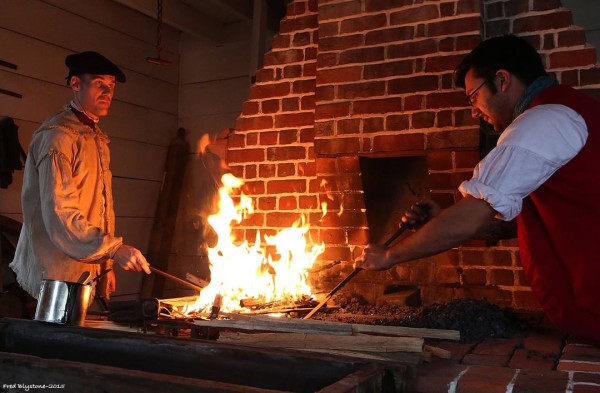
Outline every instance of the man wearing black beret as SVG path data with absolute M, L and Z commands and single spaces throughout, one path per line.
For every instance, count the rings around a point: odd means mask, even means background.
M 126 77 L 118 67 L 100 53 L 88 51 L 67 56 L 65 62 L 69 70 L 66 81 L 73 93 L 73 100 L 59 112 L 47 118 L 33 135 L 25 167 L 22 195 L 23 224 L 14 259 L 10 266 L 16 272 L 18 281 L 24 289 L 34 297 L 38 296 L 42 279 L 76 282 L 83 272 L 90 272 L 92 277 L 111 267 L 114 260 L 122 269 L 150 272 L 148 263 L 140 251 L 133 247 L 123 244 L 122 238 L 115 236 L 115 221 L 112 192 L 112 176 L 109 167 L 110 156 L 108 147 L 109 139 L 98 125 L 100 118 L 108 114 L 117 82 L 125 83 Z M 112 270 L 96 289 L 100 297 L 107 298 L 116 287 Z

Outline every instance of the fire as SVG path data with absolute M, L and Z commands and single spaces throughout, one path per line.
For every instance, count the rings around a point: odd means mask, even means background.
M 210 216 L 207 220 L 218 236 L 217 244 L 212 248 L 208 248 L 211 273 L 211 283 L 202 290 L 199 297 L 191 307 L 185 307 L 182 313 L 201 312 L 210 312 L 215 296 L 220 294 L 222 298 L 221 310 L 226 311 L 241 310 L 240 300 L 250 298 L 257 299 L 265 303 L 275 301 L 293 301 L 305 296 L 312 296 L 311 289 L 307 282 L 308 271 L 318 257 L 324 250 L 324 244 L 309 245 L 307 240 L 309 227 L 302 215 L 292 227 L 286 228 L 272 236 L 264 235 L 264 243 L 275 249 L 275 255 L 270 255 L 261 245 L 261 235 L 258 230 L 252 245 L 246 239 L 240 244 L 235 245 L 232 233 L 232 225 L 241 222 L 243 218 L 253 213 L 252 199 L 241 192 L 237 204 L 231 197 L 244 183 L 230 173 L 222 176 L 222 185 L 219 190 L 218 213 Z

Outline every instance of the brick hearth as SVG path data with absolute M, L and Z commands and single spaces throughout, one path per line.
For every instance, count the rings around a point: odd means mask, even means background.
M 585 44 L 584 30 L 572 24 L 571 11 L 561 7 L 558 0 L 533 1 L 461 0 L 440 1 L 408 0 L 296 0 L 288 5 L 288 12 L 257 77 L 228 143 L 227 161 L 234 174 L 246 180 L 246 190 L 257 202 L 257 213 L 237 229 L 240 238 L 252 239 L 257 229 L 267 233 L 291 225 L 303 210 L 310 220 L 312 240 L 326 242 L 326 250 L 318 263 L 325 264 L 337 259 L 344 262 L 313 275 L 312 282 L 320 290 L 329 290 L 351 271 L 353 259 L 361 253 L 369 238 L 360 157 L 423 157 L 426 161 L 430 196 L 445 206 L 453 204 L 462 196 L 456 190 L 461 181 L 470 177 L 474 165 L 480 158 L 480 129 L 478 121 L 472 119 L 464 100 L 464 92 L 454 86 L 452 75 L 457 62 L 484 37 L 512 33 L 526 37 L 542 53 L 546 65 L 560 81 L 598 93 L 600 75 L 594 48 Z M 407 284 L 420 287 L 423 301 L 429 303 L 460 297 L 486 298 L 497 305 L 518 308 L 538 308 L 519 262 L 519 251 L 515 240 L 490 245 L 475 241 L 435 257 L 397 267 L 387 272 L 362 274 L 347 288 L 361 293 L 373 302 L 381 297 L 386 286 Z M 329 203 L 329 213 L 321 220 L 320 202 Z

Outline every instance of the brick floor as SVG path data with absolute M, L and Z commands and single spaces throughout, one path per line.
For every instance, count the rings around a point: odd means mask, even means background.
M 534 350 L 522 349 L 516 349 L 513 355 L 508 363 L 508 367 L 519 369 L 530 369 L 549 370 L 553 370 L 557 363 L 559 354 L 540 352 Z
M 599 393 L 600 391 L 600 385 L 596 385 L 578 384 L 574 384 L 572 392 L 575 393 Z
M 469 344 L 446 341 L 433 341 L 427 343 L 451 351 L 451 359 L 443 359 L 435 358 L 418 366 L 415 378 L 407 382 L 407 393 L 427 393 L 440 392 L 463 393 L 493 393 L 497 392 L 516 393 L 600 393 L 600 348 L 572 337 L 566 337 L 550 327 L 544 326 L 539 329 L 507 339 L 488 339 L 478 343 Z
M 508 362 L 511 357 L 508 355 L 499 355 L 481 354 L 471 353 L 466 355 L 462 360 L 462 363 L 468 365 L 480 365 L 501 367 L 505 366 Z
M 558 365 L 556 369 L 564 371 L 600 372 L 600 348 L 587 344 L 574 344 L 570 343 L 565 346 Z
M 544 370 L 529 370 L 520 370 L 514 382 L 513 393 L 537 392 L 552 393 L 565 393 L 568 387 L 569 375 L 566 373 L 556 371 Z
M 471 366 L 467 371 L 457 382 L 456 393 L 470 393 L 477 392 L 496 393 L 506 393 L 506 387 L 511 381 L 516 371 L 508 368 L 503 368 L 484 366 Z

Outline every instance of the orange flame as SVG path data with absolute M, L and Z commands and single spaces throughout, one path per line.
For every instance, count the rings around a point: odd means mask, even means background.
M 232 233 L 232 222 L 240 223 L 245 216 L 252 214 L 253 210 L 251 198 L 241 193 L 237 205 L 230 196 L 243 185 L 243 181 L 230 174 L 225 174 L 222 178 L 222 186 L 219 190 L 219 211 L 207 219 L 219 237 L 216 246 L 208 249 L 211 271 L 211 283 L 202 290 L 194 305 L 184 308 L 183 313 L 200 312 L 209 312 L 216 294 L 222 295 L 222 311 L 241 310 L 240 299 L 254 298 L 264 302 L 280 301 L 293 301 L 305 296 L 311 296 L 311 288 L 307 282 L 308 271 L 324 249 L 324 243 L 309 246 L 307 239 L 309 227 L 304 221 L 304 216 L 288 228 L 283 229 L 273 236 L 264 236 L 265 243 L 275 249 L 275 255 L 269 255 L 261 246 L 261 238 L 259 230 L 252 245 L 246 240 L 238 245 L 234 244 Z
M 210 144 L 210 137 L 208 133 L 206 133 L 202 135 L 202 137 L 198 140 L 197 145 L 196 154 L 199 155 L 204 154 L 208 145 Z

